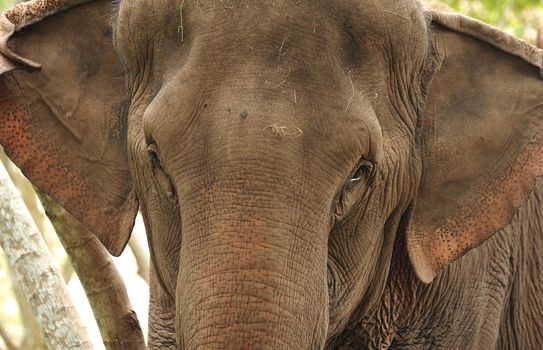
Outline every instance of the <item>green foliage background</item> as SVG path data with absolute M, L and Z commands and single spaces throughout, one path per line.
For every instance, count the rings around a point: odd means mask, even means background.
M 543 0 L 441 0 L 441 2 L 448 5 L 454 10 L 482 20 L 488 23 L 496 25 L 506 30 L 511 33 L 524 38 L 530 41 L 534 41 L 537 31 L 543 27 Z

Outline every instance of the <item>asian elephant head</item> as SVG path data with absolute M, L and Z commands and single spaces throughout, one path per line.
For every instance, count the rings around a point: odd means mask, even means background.
M 290 1 L 155 0 L 151 1 L 59 1 L 33 0 L 5 12 L 0 19 L 0 143 L 29 178 L 90 228 L 113 255 L 122 253 L 139 207 L 144 216 L 153 263 L 150 314 L 150 346 L 156 348 L 213 349 L 322 349 L 372 310 L 386 283 L 392 258 L 404 250 L 409 258 L 403 262 L 425 283 L 430 283 L 442 268 L 479 245 L 508 223 L 542 174 L 543 52 L 486 25 L 462 16 L 426 11 L 414 0 Z

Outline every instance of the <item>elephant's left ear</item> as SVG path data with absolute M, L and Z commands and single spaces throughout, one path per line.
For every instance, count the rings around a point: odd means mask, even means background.
M 128 165 L 127 144 L 127 97 L 123 70 L 116 57 L 112 43 L 111 0 L 32 0 L 18 5 L 0 15 L 0 142 L 9 156 L 32 182 L 62 205 L 94 233 L 112 254 L 119 255 L 128 241 L 138 207 L 134 188 Z
M 511 221 L 516 211 L 527 199 L 534 188 L 537 177 L 543 174 L 543 51 L 481 22 L 463 16 L 433 12 L 429 30 L 430 48 L 426 78 L 427 101 L 420 123 L 420 142 L 423 165 L 423 175 L 412 219 L 407 234 L 408 252 L 416 273 L 422 281 L 429 283 L 440 269 L 482 243 Z

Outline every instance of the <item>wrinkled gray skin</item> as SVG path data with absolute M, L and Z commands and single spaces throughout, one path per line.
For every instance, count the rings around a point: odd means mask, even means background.
M 152 259 L 149 349 L 540 349 L 543 345 L 541 259 L 541 184 L 511 222 L 512 215 L 534 187 L 532 183 L 522 187 L 522 196 L 502 195 L 503 184 L 484 187 L 487 200 L 497 198 L 492 207 L 475 206 L 447 223 L 480 222 L 476 237 L 465 242 L 460 239 L 467 230 L 434 239 L 423 238 L 422 251 L 435 253 L 426 265 L 416 243 L 408 245 L 409 227 L 419 227 L 414 207 L 424 208 L 421 217 L 441 208 L 442 217 L 454 216 L 456 205 L 470 202 L 474 190 L 461 185 L 479 167 L 486 152 L 500 156 L 481 167 L 515 174 L 504 145 L 523 144 L 530 140 L 499 139 L 502 130 L 512 130 L 489 121 L 476 126 L 458 123 L 454 140 L 444 131 L 428 128 L 424 117 L 443 104 L 446 110 L 465 103 L 474 117 L 487 113 L 503 96 L 472 102 L 492 95 L 495 87 L 517 79 L 506 70 L 492 71 L 496 60 L 513 65 L 526 86 L 539 88 L 537 70 L 524 61 L 489 45 L 481 49 L 491 56 L 466 51 L 467 63 L 459 63 L 459 69 L 471 70 L 470 81 L 445 77 L 441 89 L 431 87 L 431 80 L 459 60 L 439 60 L 454 49 L 433 41 L 438 29 L 415 1 L 184 1 L 182 36 L 179 32 L 180 15 L 176 0 L 121 1 L 114 19 L 113 39 L 116 52 L 125 69 L 128 92 L 128 157 L 139 203 L 147 226 Z M 427 201 L 420 184 L 432 184 L 452 172 L 460 184 L 449 192 L 435 190 Z M 425 149 L 433 137 L 451 141 L 438 150 L 455 150 L 450 156 L 437 156 Z M 459 158 L 467 157 L 445 171 L 432 173 L 428 170 Z M 493 127 L 490 137 L 478 137 L 472 143 L 466 135 Z M 446 96 L 448 90 L 456 94 L 429 103 L 430 90 Z M 485 77 L 476 64 L 490 62 L 492 77 Z M 468 92 L 479 80 L 487 84 L 484 89 Z M 517 196 L 511 208 L 499 200 Z M 517 106 L 524 100 L 517 97 L 504 106 Z M 482 243 L 459 260 L 454 259 Z
M 116 41 L 129 73 L 129 84 L 135 93 L 130 110 L 130 149 L 140 190 L 140 201 L 147 219 L 155 266 L 152 289 L 150 348 L 175 347 L 173 338 L 176 330 L 181 348 L 284 349 L 439 348 L 448 349 L 491 348 L 501 344 L 528 344 L 541 336 L 541 321 L 525 305 L 531 298 L 514 296 L 541 289 L 541 280 L 522 271 L 537 269 L 538 257 L 520 247 L 531 247 L 520 225 L 511 225 L 510 234 L 500 234 L 440 275 L 430 286 L 420 283 L 413 275 L 400 245 L 391 259 L 391 255 L 400 224 L 414 196 L 422 172 L 414 141 L 417 113 L 424 98 L 418 85 L 427 53 L 427 29 L 422 13 L 409 1 L 403 9 L 381 1 L 262 6 L 242 1 L 231 6 L 186 4 L 184 44 L 172 29 L 180 20 L 172 13 L 173 1 L 155 1 L 151 3 L 121 2 Z M 376 163 L 359 185 L 346 185 L 362 158 Z M 150 185 L 149 144 L 160 158 L 163 180 Z M 524 327 L 505 321 L 506 313 L 517 313 Z M 538 214 L 524 230 L 539 230 Z M 168 175 L 176 189 L 175 198 L 169 187 Z M 539 201 L 525 211 L 539 211 Z M 347 186 L 345 199 L 337 196 Z M 133 35 L 145 27 L 145 35 Z

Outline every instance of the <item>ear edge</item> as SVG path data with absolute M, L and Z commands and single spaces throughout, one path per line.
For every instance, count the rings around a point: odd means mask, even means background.
M 412 229 L 408 228 L 407 231 L 408 232 L 406 241 L 408 254 L 412 267 L 415 273 L 419 280 L 426 284 L 430 284 L 434 280 L 437 275 L 437 271 L 434 267 L 429 260 L 420 243 L 420 239 L 416 236 L 414 237 Z
M 129 208 L 123 208 L 118 211 L 121 213 L 116 222 L 113 222 L 113 228 L 117 231 L 112 234 L 108 234 L 104 235 L 104 229 L 100 229 L 93 231 L 94 235 L 98 238 L 111 255 L 118 257 L 122 254 L 131 236 L 139 207 L 136 193 L 133 187 L 123 206 Z M 87 224 L 86 227 L 94 227 Z M 110 225 L 109 230 L 113 229 Z M 112 241 L 111 237 L 115 238 Z
M 449 12 L 427 11 L 431 21 L 439 24 L 449 29 L 472 37 L 487 43 L 505 52 L 515 56 L 521 58 L 535 67 L 539 68 L 541 78 L 543 78 L 543 50 L 537 47 L 488 24 L 473 18 L 459 14 Z
M 16 27 L 6 16 L 3 12 L 0 16 L 0 54 L 4 62 L 0 62 L 0 75 L 6 72 L 16 69 L 24 69 L 30 71 L 35 71 L 41 69 L 41 64 L 25 58 L 16 53 L 8 47 L 8 42 L 11 37 L 16 31 Z
M 95 235 L 112 256 L 119 257 L 123 252 L 127 245 L 132 233 L 139 207 L 137 196 L 134 189 L 132 189 L 122 206 L 115 208 L 115 213 L 111 213 L 111 210 L 105 210 L 102 212 L 96 212 L 91 215 L 72 210 L 75 208 L 66 208 L 79 222 Z M 49 191 L 44 190 L 45 193 L 58 203 L 64 207 L 65 203 Z

